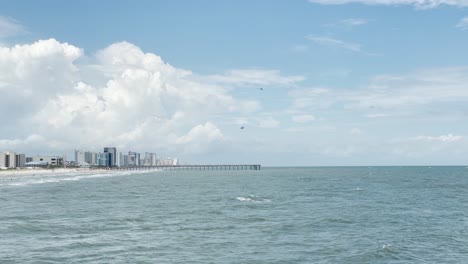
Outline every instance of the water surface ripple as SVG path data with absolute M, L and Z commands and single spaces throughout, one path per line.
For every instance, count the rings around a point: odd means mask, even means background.
M 260 171 L 180 171 L 88 176 L 71 175 L 0 178 L 0 263 L 274 263 L 468 263 L 468 169 L 464 167 L 317 167 L 313 168 L 265 168 Z

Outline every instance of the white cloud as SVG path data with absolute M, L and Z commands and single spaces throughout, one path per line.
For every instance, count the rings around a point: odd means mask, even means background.
M 259 127 L 264 128 L 275 128 L 279 126 L 280 122 L 272 117 L 270 116 L 267 117 L 259 122 Z
M 357 128 L 352 128 L 349 133 L 352 135 L 359 135 L 363 133 L 361 129 Z
M 183 151 L 191 153 L 203 153 L 206 149 L 208 147 L 212 144 L 217 142 L 221 142 L 225 140 L 223 135 L 219 128 L 210 122 L 206 122 L 208 123 L 198 125 L 192 128 L 187 134 L 180 137 L 175 140 L 176 144 L 185 146 Z
M 368 23 L 368 20 L 364 19 L 350 18 L 346 19 L 344 19 L 339 21 L 339 25 L 340 24 L 347 27 L 353 27 L 363 25 Z
M 348 145 L 344 145 L 346 146 L 331 146 L 325 147 L 324 151 L 323 149 L 323 154 L 328 156 L 339 157 L 348 157 L 354 155 L 359 152 L 358 148 L 355 147 L 357 146 Z
M 13 36 L 26 33 L 26 31 L 22 25 L 15 20 L 7 17 L 0 16 L 0 38 L 12 37 Z
M 289 96 L 293 98 L 293 103 L 290 112 L 293 113 L 297 113 L 297 111 L 301 111 L 310 107 L 315 106 L 321 104 L 325 102 L 324 98 L 329 98 L 330 91 L 325 88 L 306 88 L 304 89 L 299 89 L 289 92 Z
M 123 150 L 160 151 L 172 155 L 183 153 L 203 153 L 224 142 L 223 128 L 217 125 L 227 119 L 250 114 L 260 110 L 260 102 L 254 99 L 238 99 L 233 96 L 231 88 L 243 85 L 270 85 L 275 86 L 292 85 L 304 79 L 299 76 L 284 76 L 277 70 L 232 70 L 223 75 L 200 75 L 168 65 L 157 55 L 143 52 L 139 47 L 127 42 L 115 43 L 98 52 L 94 57 L 78 62 L 84 54 L 83 49 L 51 39 L 38 41 L 32 44 L 9 47 L 0 47 L 0 111 L 9 115 L 0 128 L 0 150 L 7 149 L 29 151 L 33 145 L 40 146 L 43 151 L 60 153 L 78 148 L 100 150 L 103 145 L 114 145 Z M 263 125 L 272 127 L 275 123 L 273 119 L 267 119 Z M 34 145 L 31 139 L 39 139 Z
M 456 27 L 461 29 L 464 30 L 468 29 L 468 17 L 463 17 L 465 18 L 462 18 L 456 26 Z
M 418 141 L 437 142 L 443 142 L 450 143 L 459 141 L 463 138 L 462 136 L 458 136 L 451 134 L 446 134 L 448 135 L 434 136 L 419 136 L 412 138 L 411 139 L 411 140 Z
M 468 67 L 456 67 L 452 68 L 441 68 L 421 70 L 404 75 L 382 75 L 371 79 L 368 85 L 360 88 L 352 89 L 309 88 L 294 90 L 288 94 L 293 100 L 290 111 L 308 111 L 320 108 L 327 108 L 338 107 L 351 113 L 358 114 L 371 118 L 386 118 L 398 116 L 417 116 L 436 111 L 441 114 L 457 110 L 455 103 L 468 103 Z
M 464 7 L 468 6 L 468 0 L 309 0 L 309 2 L 314 3 L 328 5 L 338 5 L 352 3 L 358 3 L 370 5 L 412 5 L 419 9 L 428 9 L 437 7 L 442 5 L 446 5 L 460 7 Z
M 212 83 L 218 84 L 240 86 L 260 86 L 264 85 L 285 86 L 291 86 L 306 79 L 302 76 L 282 76 L 278 70 L 247 69 L 237 69 L 235 70 L 231 70 L 222 75 L 217 75 L 207 76 L 205 80 Z
M 443 164 L 444 162 L 438 163 L 442 160 L 448 160 L 453 159 L 464 160 L 462 159 L 458 159 L 459 156 L 466 157 L 466 142 L 464 142 L 464 137 L 459 135 L 447 134 L 448 135 L 432 136 L 420 136 L 403 139 L 394 140 L 388 147 L 391 149 L 393 154 L 411 160 L 418 161 L 424 163 L 428 163 L 427 160 L 435 157 L 435 163 L 433 160 L 432 164 Z
M 310 35 L 306 37 L 306 38 L 312 41 L 317 44 L 327 46 L 329 46 L 341 48 L 355 52 L 361 52 L 361 46 L 360 44 L 347 42 L 337 39 L 325 36 L 318 36 Z
M 315 120 L 315 116 L 308 114 L 304 114 L 306 115 L 294 115 L 292 118 L 293 121 L 297 123 L 307 123 Z
M 467 78 L 468 68 L 458 67 L 460 68 L 448 68 L 430 69 L 422 70 L 405 75 L 384 75 L 375 77 L 371 82 L 367 90 L 363 91 L 351 99 L 357 102 L 352 105 L 361 109 L 386 110 L 404 107 L 417 107 L 432 104 L 437 102 L 466 101 L 468 100 Z

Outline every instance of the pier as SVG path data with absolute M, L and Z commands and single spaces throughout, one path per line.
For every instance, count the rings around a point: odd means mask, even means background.
M 261 165 L 257 164 L 229 164 L 227 165 L 167 165 L 145 166 L 133 166 L 117 167 L 113 167 L 109 168 L 110 170 L 127 171 L 132 171 L 155 170 L 199 170 L 203 171 L 204 170 L 261 170 Z

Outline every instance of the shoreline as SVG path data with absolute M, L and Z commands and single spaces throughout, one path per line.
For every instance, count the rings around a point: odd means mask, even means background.
M 81 174 L 107 173 L 111 173 L 114 171 L 104 169 L 100 169 L 78 168 L 58 168 L 52 169 L 34 168 L 29 169 L 24 169 L 4 170 L 0 170 L 0 177 L 10 177 L 33 176 L 49 176 L 58 175 Z

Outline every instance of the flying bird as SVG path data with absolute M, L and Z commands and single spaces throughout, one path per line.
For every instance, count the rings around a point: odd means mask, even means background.
M 244 129 L 244 126 L 241 126 L 240 129 Z

